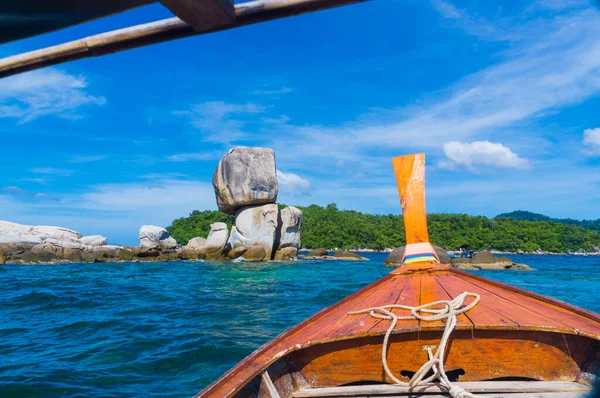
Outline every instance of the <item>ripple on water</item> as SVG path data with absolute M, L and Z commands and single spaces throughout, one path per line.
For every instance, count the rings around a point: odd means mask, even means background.
M 261 345 L 286 329 L 388 273 L 391 269 L 382 267 L 386 254 L 368 254 L 372 262 L 347 262 L 250 263 L 216 264 L 183 262 L 142 264 L 134 263 L 37 266 L 0 266 L 0 320 L 0 397 L 130 397 L 154 395 L 164 397 L 192 396 Z M 503 272 L 480 272 L 482 276 L 493 278 L 576 304 L 600 313 L 600 299 L 596 292 L 600 277 L 600 257 L 582 257 L 520 256 L 516 260 L 533 266 L 537 271 L 523 273 Z

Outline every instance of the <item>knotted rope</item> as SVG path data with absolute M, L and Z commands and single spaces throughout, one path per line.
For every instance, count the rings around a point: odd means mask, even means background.
M 368 308 L 357 311 L 348 312 L 348 315 L 355 315 L 369 313 L 371 317 L 386 320 L 391 320 L 391 323 L 385 334 L 382 350 L 382 363 L 388 377 L 396 384 L 411 387 L 416 387 L 423 383 L 429 383 L 436 379 L 445 387 L 454 398 L 471 398 L 475 396 L 457 385 L 453 385 L 446 375 L 444 365 L 444 355 L 449 338 L 456 325 L 456 316 L 473 308 L 480 301 L 480 297 L 477 293 L 464 292 L 452 300 L 441 300 L 415 307 L 396 304 Z M 395 377 L 388 367 L 387 358 L 389 339 L 396 325 L 398 320 L 411 320 L 413 319 L 428 322 L 446 319 L 446 325 L 439 345 L 436 351 L 432 354 L 432 347 L 426 347 L 429 359 L 413 376 L 408 383 L 402 381 Z M 398 316 L 390 311 L 397 308 L 411 311 L 411 315 Z M 465 300 L 468 296 L 475 297 L 469 305 L 463 306 Z M 432 369 L 433 375 L 427 378 L 424 376 Z M 431 308 L 444 304 L 444 308 Z M 421 313 L 432 314 L 423 316 Z M 479 394 L 476 398 L 482 398 Z

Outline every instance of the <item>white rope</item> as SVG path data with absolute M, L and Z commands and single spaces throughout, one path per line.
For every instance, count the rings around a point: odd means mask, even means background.
M 449 338 L 456 325 L 456 316 L 473 308 L 480 301 L 480 297 L 477 293 L 464 292 L 452 300 L 441 300 L 415 307 L 395 304 L 369 308 L 358 311 L 348 312 L 348 315 L 355 315 L 369 313 L 372 317 L 392 321 L 385 335 L 382 350 L 382 363 L 388 377 L 398 385 L 416 387 L 423 383 L 429 383 L 436 379 L 445 387 L 454 398 L 471 398 L 476 396 L 466 391 L 462 387 L 452 384 L 446 375 L 444 365 L 444 355 Z M 388 367 L 387 358 L 389 339 L 396 325 L 398 320 L 411 320 L 413 319 L 427 322 L 446 319 L 446 325 L 439 346 L 434 354 L 431 347 L 426 347 L 429 359 L 413 376 L 408 383 L 402 381 L 395 377 Z M 397 308 L 411 311 L 411 315 L 398 316 L 390 311 Z M 475 297 L 469 305 L 463 306 L 465 300 L 468 296 Z M 434 372 L 432 376 L 425 379 L 425 375 L 430 371 Z M 431 308 L 444 304 L 444 308 L 439 309 Z M 423 316 L 421 313 L 432 314 Z M 479 394 L 476 398 L 483 398 Z

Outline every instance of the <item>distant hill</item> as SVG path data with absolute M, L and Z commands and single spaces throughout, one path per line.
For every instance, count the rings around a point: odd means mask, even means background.
M 563 224 L 574 225 L 597 232 L 600 232 L 600 219 L 596 220 L 586 220 L 564 219 L 552 218 L 542 214 L 530 212 L 528 211 L 519 210 L 511 212 L 499 214 L 494 219 L 508 219 L 530 221 L 549 221 Z
M 493 249 L 504 251 L 515 251 L 519 249 L 530 252 L 539 249 L 552 252 L 562 252 L 584 249 L 590 251 L 595 247 L 600 246 L 600 233 L 564 222 L 557 222 L 545 219 L 533 221 L 510 218 L 511 213 L 491 219 L 485 217 L 460 214 L 428 214 L 428 223 L 431 242 L 447 249 L 457 249 L 467 244 L 472 250 Z M 304 213 L 303 229 L 301 234 L 302 246 L 309 248 L 380 249 L 397 247 L 405 244 L 405 233 L 402 215 L 380 215 L 366 214 L 350 210 L 339 210 L 335 204 L 330 204 L 324 207 L 313 205 L 306 207 L 299 207 Z M 193 237 L 199 236 L 206 237 L 210 229 L 209 224 L 219 221 L 227 223 L 230 228 L 234 220 L 232 216 L 216 211 L 193 211 L 190 216 L 174 220 L 167 230 L 180 244 L 184 244 Z M 526 212 L 518 212 L 517 216 L 527 217 Z

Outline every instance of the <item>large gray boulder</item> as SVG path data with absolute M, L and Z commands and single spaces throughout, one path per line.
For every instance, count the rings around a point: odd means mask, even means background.
M 140 247 L 148 250 L 155 249 L 160 249 L 164 250 L 173 249 L 178 245 L 175 239 L 171 237 L 167 230 L 161 227 L 149 225 L 145 225 L 140 228 L 139 236 L 140 240 Z
M 89 236 L 84 236 L 77 241 L 81 244 L 94 247 L 99 246 L 107 245 L 107 238 L 103 236 L 99 235 L 93 235 Z
M 70 241 L 74 242 L 83 236 L 79 232 L 65 228 L 53 226 L 34 226 L 24 225 L 7 221 L 0 221 L 0 235 L 8 234 L 22 236 L 37 236 L 41 238 L 54 238 L 63 241 Z
M 275 156 L 273 149 L 265 148 L 236 147 L 230 150 L 220 161 L 213 175 L 213 183 L 218 207 L 223 213 L 234 214 L 238 208 L 251 205 L 275 203 L 278 192 L 278 184 L 276 176 Z
M 206 245 L 207 239 L 205 238 L 199 237 L 195 237 L 188 241 L 187 245 L 183 247 L 185 247 L 189 249 L 193 249 L 197 250 L 202 248 L 202 247 Z
M 252 247 L 253 246 L 259 246 L 263 248 L 266 254 L 265 258 L 270 260 L 275 241 L 278 222 L 278 206 L 275 204 L 265 204 L 267 205 L 250 206 L 244 207 L 237 210 L 235 216 L 235 226 L 232 228 L 228 243 L 229 250 L 235 249 L 240 246 Z
M 211 230 L 206 240 L 206 242 L 201 248 L 202 252 L 204 252 L 207 257 L 214 257 L 221 256 L 224 251 L 228 241 L 229 235 L 228 229 L 226 224 L 221 222 L 210 224 Z
M 290 206 L 281 210 L 279 215 L 280 221 L 280 233 L 278 249 L 289 247 L 300 248 L 300 234 L 302 226 L 303 216 L 302 211 L 295 207 Z

